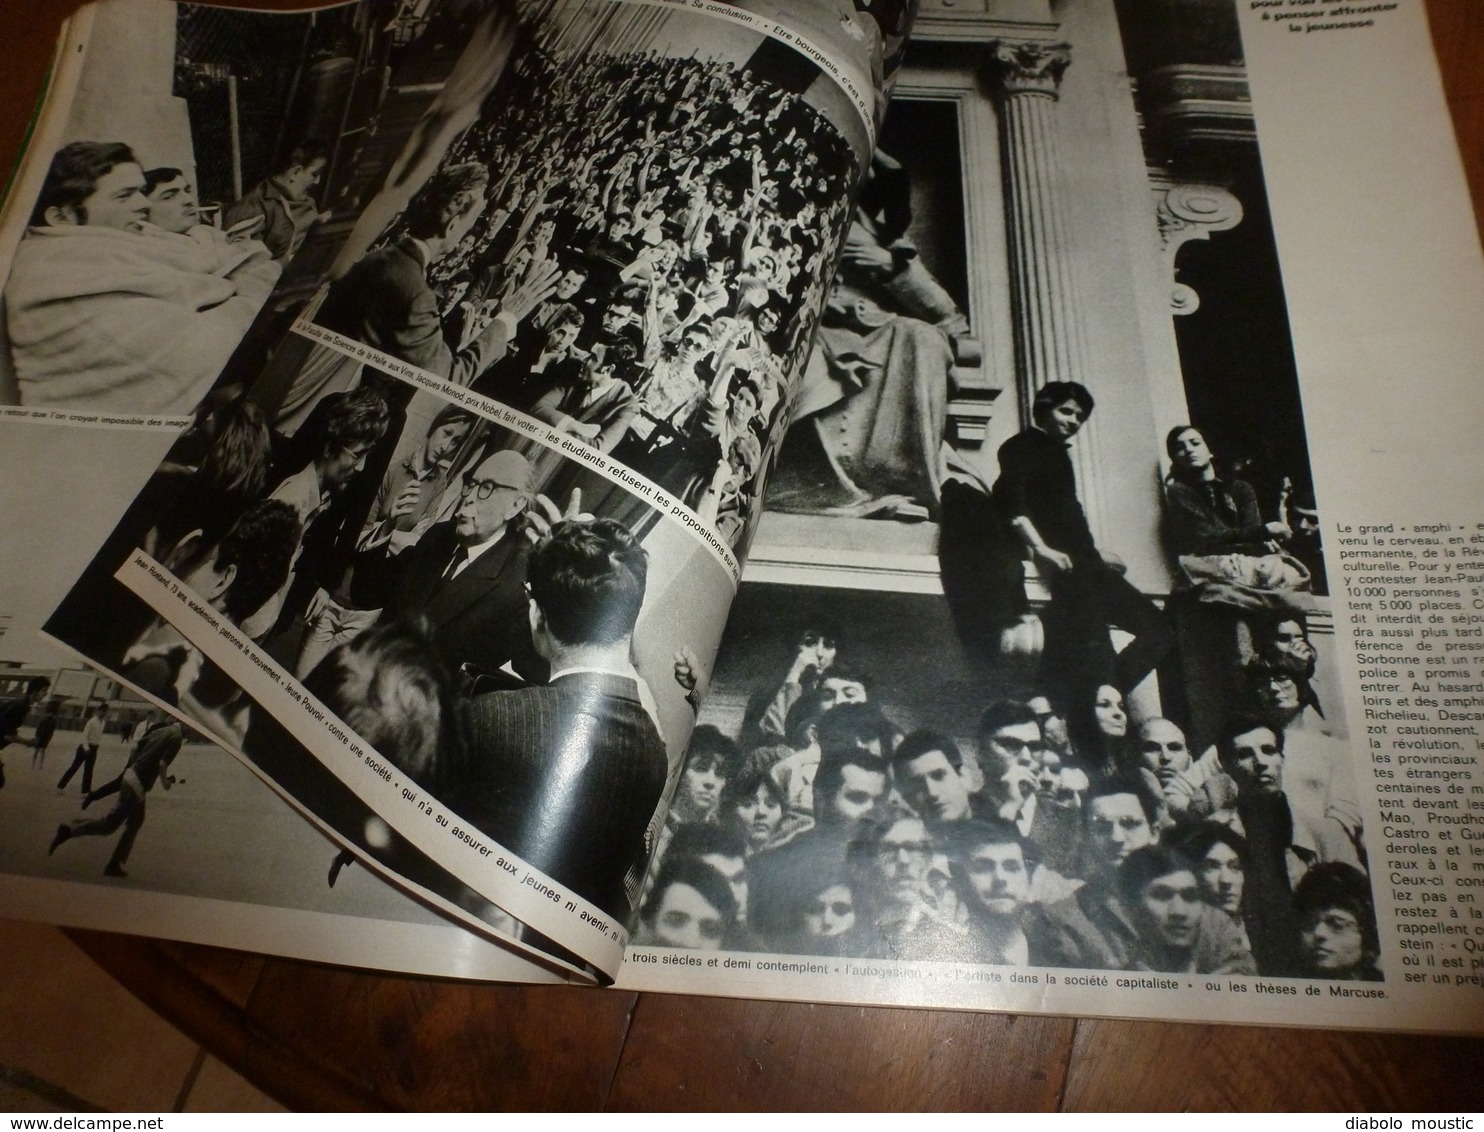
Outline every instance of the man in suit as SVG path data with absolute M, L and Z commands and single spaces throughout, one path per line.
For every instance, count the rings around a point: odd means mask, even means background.
M 528 276 L 463 348 L 455 350 L 448 341 L 439 311 L 439 299 L 427 281 L 428 270 L 462 241 L 485 210 L 488 173 L 482 164 L 473 162 L 451 165 L 434 174 L 409 205 L 403 219 L 403 237 L 368 253 L 331 287 L 314 320 L 322 326 L 464 387 L 496 360 L 503 357 L 521 319 L 552 292 L 557 268 L 552 262 L 533 265 Z
M 556 881 L 621 921 L 629 917 L 631 896 L 627 881 L 638 877 L 647 853 L 644 836 L 668 777 L 666 748 L 642 696 L 643 683 L 631 663 L 634 630 L 644 598 L 648 562 L 646 552 L 622 525 L 611 519 L 559 521 L 531 553 L 527 574 L 530 630 L 538 652 L 550 662 L 553 676 L 547 686 L 489 693 L 473 698 L 468 708 L 469 761 L 451 805 L 484 832 Z
M 524 587 L 529 544 L 518 522 L 533 498 L 530 463 L 524 455 L 508 449 L 488 454 L 465 478 L 456 508 L 449 519 L 433 525 L 421 539 L 393 559 L 397 577 L 388 615 L 422 613 L 430 623 L 434 647 L 452 674 L 467 666 L 490 675 L 507 665 L 525 680 L 544 680 L 547 665 L 532 646 Z

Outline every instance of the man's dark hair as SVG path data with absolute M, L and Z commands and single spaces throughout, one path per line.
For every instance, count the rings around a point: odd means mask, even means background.
M 487 168 L 479 162 L 467 162 L 446 167 L 434 173 L 413 198 L 404 212 L 404 227 L 409 236 L 424 240 L 442 236 L 455 221 L 463 217 L 472 205 L 471 197 L 487 188 L 489 178 Z
M 1311 867 L 1300 880 L 1294 892 L 1294 911 L 1301 926 L 1326 909 L 1337 908 L 1350 912 L 1356 919 L 1362 938 L 1362 949 L 1367 965 L 1373 964 L 1380 954 L 1379 939 L 1370 884 L 1365 875 L 1353 866 L 1340 862 L 1322 862 Z
M 1135 796 L 1152 830 L 1156 828 L 1160 817 L 1161 800 L 1144 776 L 1135 772 L 1110 775 L 1094 779 L 1083 800 L 1082 813 L 1084 822 L 1090 819 L 1093 801 L 1104 796 L 1127 794 Z
M 688 745 L 685 765 L 687 769 L 701 769 L 712 768 L 725 780 L 733 774 L 740 759 L 740 753 L 737 743 L 712 724 L 701 724 L 693 729 Z
M 341 395 L 332 403 L 326 398 L 327 411 L 323 422 L 321 454 L 328 456 L 357 444 L 374 444 L 382 438 L 388 426 L 390 413 L 386 400 L 377 392 L 368 388 L 360 388 Z
M 647 373 L 640 360 L 638 350 L 631 341 L 619 340 L 608 345 L 603 356 L 603 362 L 612 365 L 615 379 L 632 388 L 637 387 L 643 376 Z
M 1033 417 L 1046 412 L 1070 400 L 1075 402 L 1083 411 L 1084 419 L 1091 416 L 1096 403 L 1089 390 L 1080 383 L 1068 381 L 1053 381 L 1046 384 L 1036 391 L 1032 407 Z
M 982 744 L 993 734 L 1005 727 L 1032 724 L 1040 725 L 1036 715 L 1028 705 L 1020 701 L 1002 700 L 993 704 L 981 715 L 978 725 L 978 741 Z
M 1015 823 L 996 818 L 972 818 L 965 821 L 949 823 L 934 831 L 934 836 L 942 841 L 951 862 L 965 862 L 973 851 L 982 845 L 1018 844 L 1028 867 L 1039 859 L 1033 842 L 1021 834 Z
M 1183 853 L 1164 845 L 1155 844 L 1142 847 L 1131 852 L 1118 867 L 1116 884 L 1119 894 L 1128 909 L 1133 910 L 1140 906 L 1140 898 L 1144 887 L 1157 878 L 1188 870 L 1194 876 L 1195 866 Z
M 30 222 L 37 226 L 47 226 L 46 211 L 51 208 L 70 209 L 76 212 L 80 221 L 86 223 L 87 219 L 83 203 L 95 191 L 98 181 L 118 166 L 124 164 L 138 164 L 138 159 L 128 145 L 118 142 L 75 141 L 56 151 L 44 180 Z
M 321 139 L 310 137 L 300 142 L 292 149 L 283 163 L 281 171 L 285 172 L 294 168 L 307 168 L 316 161 L 328 161 L 329 153 L 327 145 Z
M 220 406 L 201 426 L 202 437 L 210 441 L 200 465 L 197 478 L 230 498 L 248 500 L 261 495 L 266 485 L 271 464 L 271 434 L 262 410 L 254 403 L 240 397 Z
M 1264 730 L 1275 736 L 1277 747 L 1280 752 L 1284 750 L 1284 731 L 1257 716 L 1239 716 L 1230 720 L 1220 728 L 1215 744 L 1219 761 L 1224 767 L 1232 761 L 1235 740 L 1241 736 L 1257 730 Z
M 667 890 L 680 883 L 692 888 L 717 910 L 725 926 L 732 924 L 737 918 L 738 904 L 728 880 L 709 864 L 692 856 L 676 856 L 667 852 L 658 872 L 655 883 L 640 909 L 639 918 L 652 927 Z
M 829 708 L 829 693 L 822 689 L 816 688 L 806 692 L 789 708 L 785 722 L 784 737 L 787 744 L 795 750 L 800 750 L 809 745 L 808 730 L 816 727 Z
M 877 706 L 869 703 L 846 703 L 835 705 L 823 714 L 817 728 L 818 743 L 823 754 L 834 752 L 865 751 L 873 741 L 879 744 L 881 757 L 889 757 L 895 729 Z
M 223 611 L 235 623 L 259 609 L 282 585 L 288 576 L 291 561 L 300 541 L 302 530 L 299 518 L 291 505 L 279 500 L 265 500 L 248 509 L 225 535 L 215 550 L 214 565 L 219 570 L 235 565 L 236 574 L 223 599 Z
M 712 854 L 728 857 L 742 857 L 746 851 L 745 841 L 741 829 L 733 823 L 719 823 L 694 821 L 682 824 L 676 830 L 665 851 L 665 860 L 683 857 L 698 858 Z
M 829 801 L 842 786 L 844 779 L 844 771 L 847 766 L 857 766 L 869 772 L 882 775 L 884 782 L 889 780 L 890 764 L 886 758 L 862 749 L 844 749 L 824 753 L 818 766 L 813 784 L 813 808 L 816 820 L 830 812 Z
M 952 738 L 942 733 L 924 729 L 915 731 L 906 736 L 896 748 L 892 755 L 892 769 L 900 775 L 913 760 L 934 751 L 941 751 L 955 771 L 963 766 L 963 757 L 959 748 Z
M 549 630 L 561 644 L 615 644 L 633 633 L 644 599 L 649 555 L 623 524 L 611 519 L 601 518 L 589 521 L 567 520 L 557 523 L 532 551 L 526 572 L 530 595 L 545 616 Z
M 33 696 L 39 692 L 43 692 L 50 687 L 51 683 L 50 678 L 43 676 L 34 676 L 27 681 L 26 686 L 26 695 Z
M 854 663 L 848 659 L 838 659 L 827 669 L 817 675 L 817 682 L 822 685 L 824 681 L 829 680 L 852 682 L 860 684 L 869 695 L 873 688 L 874 681 L 870 672 L 858 663 Z
M 1243 674 L 1250 688 L 1255 688 L 1273 677 L 1285 677 L 1294 681 L 1301 694 L 1305 691 L 1305 686 L 1315 675 L 1317 664 L 1316 655 L 1296 656 L 1289 654 L 1276 654 L 1251 660 L 1244 668 Z
M 1208 819 L 1168 840 L 1172 846 L 1198 866 L 1216 843 L 1225 844 L 1236 853 L 1245 870 L 1249 857 L 1248 843 L 1245 837 L 1224 823 Z
M 157 167 L 144 172 L 144 195 L 150 195 L 159 187 L 185 177 L 184 170 L 172 167 Z
M 308 676 L 304 685 L 362 739 L 420 784 L 432 787 L 441 764 L 456 760 L 458 714 L 447 672 L 432 642 L 427 622 L 420 617 L 414 621 L 395 619 L 380 623 L 329 653 Z

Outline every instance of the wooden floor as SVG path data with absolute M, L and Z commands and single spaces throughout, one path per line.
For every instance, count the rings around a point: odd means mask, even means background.
M 0 1108 L 148 1110 L 273 1108 L 259 1086 L 289 1108 L 655 1109 L 1346 1110 L 1474 1110 L 1484 1106 L 1484 1040 L 823 1006 L 543 988 L 500 987 L 375 975 L 238 953 L 119 936 L 0 924 Z M 1476 203 L 1484 199 L 1484 4 L 1474 0 L 1427 0 Z M 17 152 L 67 0 L 13 0 L 2 15 L 8 65 L 0 70 L 0 166 Z M 149 1001 L 158 1018 L 119 986 Z

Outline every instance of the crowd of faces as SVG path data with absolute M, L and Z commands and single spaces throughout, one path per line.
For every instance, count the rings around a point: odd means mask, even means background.
M 778 714 L 744 722 L 739 743 L 710 725 L 698 728 L 673 801 L 670 826 L 640 912 L 639 941 L 659 946 L 983 963 L 1297 975 L 1335 979 L 1378 978 L 1376 930 L 1366 876 L 1347 865 L 1316 863 L 1291 894 L 1297 967 L 1263 970 L 1246 936 L 1253 905 L 1251 850 L 1237 819 L 1238 798 L 1282 794 L 1284 755 L 1280 729 L 1257 722 L 1214 752 L 1192 752 L 1180 725 L 1165 717 L 1133 721 L 1117 689 L 1101 687 L 1091 707 L 1098 738 L 1078 744 L 1064 709 L 1042 694 L 994 704 L 982 714 L 971 745 L 936 731 L 904 729 L 892 721 L 902 705 L 883 705 L 867 675 L 839 660 L 833 639 L 812 630 L 804 634 L 782 688 L 757 689 L 789 707 L 785 732 L 775 730 Z M 1076 931 L 1126 935 L 1080 950 L 1067 945 Z M 812 768 L 812 790 L 800 790 L 800 778 Z
M 527 412 L 558 389 L 565 411 L 537 414 L 658 483 L 736 541 L 755 513 L 764 452 L 785 411 L 788 378 L 803 360 L 836 232 L 843 227 L 853 161 L 843 138 L 806 100 L 733 63 L 638 52 L 555 56 L 533 49 L 514 61 L 487 114 L 453 146 L 448 162 L 479 160 L 496 172 L 483 213 L 429 275 L 441 295 L 443 322 L 467 342 L 483 328 L 522 281 L 554 261 L 560 272 L 556 292 L 523 326 L 512 356 L 476 382 L 475 389 Z M 604 430 L 570 406 L 612 400 L 616 382 L 637 408 L 621 428 Z

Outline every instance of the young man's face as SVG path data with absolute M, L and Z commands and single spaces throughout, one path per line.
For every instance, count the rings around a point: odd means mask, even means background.
M 628 327 L 636 323 L 637 318 L 632 307 L 625 304 L 614 304 L 603 313 L 602 328 L 606 337 L 613 338 L 617 336 Z
M 683 816 L 690 820 L 700 820 L 714 812 L 718 803 L 721 789 L 725 780 L 715 759 L 703 758 L 687 761 L 680 784 L 677 804 Z
M 183 176 L 158 185 L 148 196 L 148 219 L 150 223 L 169 232 L 183 234 L 199 223 L 199 218 L 196 191 L 188 179 Z
M 1236 915 L 1240 909 L 1245 880 L 1245 876 L 1239 855 L 1231 846 L 1221 841 L 1215 841 L 1197 866 L 1198 878 L 1209 902 L 1230 915 Z
M 559 280 L 555 290 L 556 299 L 566 300 L 576 295 L 586 280 L 585 274 L 574 270 L 566 272 Z
M 966 870 L 971 887 L 982 904 L 990 911 L 1008 915 L 1013 914 L 1028 901 L 1030 893 L 1030 878 L 1021 846 L 1017 842 L 981 844 L 972 849 L 966 862 Z
M 876 866 L 879 878 L 893 895 L 903 899 L 920 890 L 925 883 L 931 865 L 932 851 L 925 825 L 919 819 L 900 819 L 887 830 L 877 848 Z
M 82 202 L 76 223 L 103 228 L 139 232 L 148 218 L 149 202 L 144 193 L 144 176 L 140 166 L 133 163 L 121 163 L 98 179 L 92 193 Z
M 1181 773 L 1190 767 L 1192 760 L 1184 734 L 1177 725 L 1166 719 L 1148 720 L 1140 729 L 1138 753 L 1142 765 L 1156 775 L 1162 787 L 1167 787 Z
M 293 199 L 304 199 L 319 182 L 327 164 L 324 158 L 317 158 L 304 165 L 294 165 L 282 175 L 281 182 L 286 195 Z
M 719 948 L 727 924 L 720 911 L 692 886 L 675 882 L 665 891 L 654 914 L 652 926 L 657 945 L 673 948 L 715 950 Z
M 867 703 L 868 695 L 865 686 L 859 681 L 844 677 L 834 677 L 826 675 L 819 685 L 826 709 L 845 703 Z
M 1098 855 L 1097 863 L 1115 869 L 1133 851 L 1153 843 L 1155 838 L 1147 817 L 1137 796 L 1133 794 L 1105 794 L 1092 799 L 1087 808 L 1086 828 L 1090 845 Z
M 1211 465 L 1212 459 L 1209 448 L 1200 432 L 1195 429 L 1187 429 L 1175 437 L 1171 443 L 1170 450 L 1172 461 L 1178 466 L 1188 471 L 1200 473 Z
M 330 455 L 320 470 L 320 481 L 322 489 L 335 493 L 343 489 L 355 475 L 364 469 L 366 459 L 373 445 L 368 442 L 358 442 L 342 447 Z
M 969 788 L 959 768 L 954 767 L 944 752 L 933 749 L 900 766 L 897 784 L 908 804 L 924 819 L 936 822 L 961 821 L 970 816 Z
M 1002 774 L 1016 765 L 1034 773 L 1038 766 L 1040 754 L 1044 746 L 1040 726 L 1033 722 L 1001 726 L 991 733 L 987 740 L 988 752 Z
M 884 773 L 853 764 L 843 766 L 840 785 L 827 801 L 826 812 L 840 823 L 853 823 L 865 817 L 886 793 L 887 779 Z
M 1312 967 L 1320 973 L 1348 970 L 1360 965 L 1364 958 L 1364 939 L 1359 922 L 1353 912 L 1345 908 L 1334 907 L 1320 910 L 1308 916 L 1301 927 L 1300 936 L 1303 949 Z
M 1198 931 L 1201 905 L 1200 892 L 1194 874 L 1187 869 L 1152 879 L 1141 891 L 1140 900 L 1141 909 L 1159 943 L 1174 950 L 1186 950 L 1193 946 Z
M 1059 750 L 1066 751 L 1069 741 L 1065 719 L 1056 711 L 1048 697 L 1037 695 L 1027 701 L 1027 706 L 1035 715 L 1046 744 Z
M 805 931 L 810 938 L 817 939 L 832 938 L 843 934 L 855 926 L 856 916 L 851 890 L 846 884 L 836 884 L 821 890 L 810 902 L 804 914 Z
M 1080 404 L 1071 398 L 1058 404 L 1038 410 L 1035 415 L 1036 423 L 1047 433 L 1053 437 L 1062 440 L 1070 440 L 1078 432 L 1085 422 L 1086 416 Z
M 1234 737 L 1228 757 L 1223 762 L 1223 767 L 1237 785 L 1240 796 L 1272 796 L 1282 793 L 1282 773 L 1285 755 L 1272 728 L 1262 727 Z
M 1297 682 L 1294 677 L 1285 673 L 1272 672 L 1258 678 L 1254 686 L 1255 695 L 1263 712 L 1283 716 L 1298 712 L 1303 704 Z
M 547 353 L 560 353 L 564 351 L 574 343 L 578 335 L 578 328 L 574 323 L 562 322 L 551 328 L 547 336 L 546 349 Z

